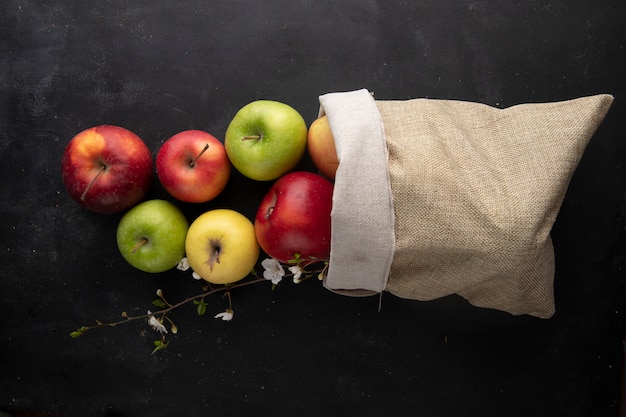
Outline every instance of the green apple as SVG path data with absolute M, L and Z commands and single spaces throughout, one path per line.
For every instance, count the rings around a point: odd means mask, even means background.
M 281 102 L 268 100 L 258 100 L 250 103 L 240 109 L 231 121 L 227 129 L 225 137 L 225 146 L 228 157 L 233 165 L 241 174 L 254 180 L 263 181 L 273 180 L 294 169 L 301 159 L 306 149 L 307 139 L 307 125 L 300 113 L 290 106 Z
M 186 249 L 187 259 L 192 270 L 206 281 L 216 284 L 229 284 L 240 280 L 251 273 L 259 257 L 260 249 L 256 237 L 253 223 L 241 213 L 230 209 L 214 209 L 206 212 L 195 219 L 189 228 L 186 239 Z
M 185 254 L 185 240 L 189 225 L 185 216 L 179 208 L 170 202 L 163 200 L 149 200 L 135 206 L 125 213 L 118 224 L 116 236 L 119 250 L 124 259 L 134 267 L 145 272 L 154 273 L 162 272 L 175 267 Z

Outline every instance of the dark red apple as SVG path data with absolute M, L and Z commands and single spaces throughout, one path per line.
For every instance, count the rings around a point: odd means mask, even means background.
M 173 136 L 163 143 L 156 157 L 156 168 L 159 180 L 165 189 L 175 198 L 182 201 L 194 203 L 206 202 L 218 196 L 227 184 L 232 169 L 223 144 L 211 134 L 200 130 L 187 130 Z
M 72 198 L 87 209 L 95 212 L 109 214 L 124 211 L 139 202 L 146 195 L 151 183 L 154 167 L 150 151 L 142 139 L 132 132 L 122 127 L 110 125 L 101 125 L 81 131 L 66 146 L 62 160 L 62 177 L 64 185 Z
M 302 260 L 312 259 L 328 259 L 330 255 L 331 223 L 331 215 L 333 188 L 333 184 L 323 176 L 310 172 L 296 171 L 284 175 L 275 182 L 262 200 L 255 218 L 255 231 L 257 239 L 262 249 L 271 257 L 283 263 L 295 258 L 296 254 L 300 254 Z

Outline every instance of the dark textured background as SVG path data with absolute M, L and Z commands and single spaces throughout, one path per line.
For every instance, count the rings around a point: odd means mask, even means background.
M 134 1 L 7 0 L 0 15 L 0 408 L 50 411 L 75 416 L 448 416 L 613 416 L 617 415 L 624 311 L 624 215 L 625 178 L 626 3 L 617 0 L 497 1 L 475 0 L 346 0 L 339 2 L 306 0 Z M 221 138 L 234 112 L 249 101 L 265 98 L 283 101 L 297 108 L 309 124 L 317 115 L 319 94 L 368 87 L 379 99 L 440 98 L 471 100 L 502 108 L 526 102 L 562 100 L 601 92 L 615 95 L 614 105 L 590 144 L 575 175 L 553 231 L 557 260 L 556 315 L 548 321 L 477 308 L 454 296 L 430 302 L 405 301 L 385 294 L 380 313 L 377 298 L 354 299 L 332 294 L 313 281 L 297 286 L 287 282 L 272 293 L 266 284 L 234 291 L 235 320 L 227 323 L 211 318 L 226 307 L 219 295 L 211 299 L 207 315 L 199 318 L 191 305 L 172 314 L 180 330 L 168 349 L 150 356 L 155 335 L 142 321 L 114 329 L 99 329 L 73 341 L 68 332 L 95 319 L 116 320 L 123 309 L 138 314 L 148 309 L 158 287 L 173 301 L 195 293 L 199 284 L 178 270 L 154 276 L 131 269 L 117 252 L 114 235 L 119 215 L 106 216 L 86 212 L 67 196 L 60 180 L 60 160 L 65 145 L 78 131 L 102 123 L 121 125 L 139 134 L 156 154 L 161 143 L 173 134 L 189 128 L 203 129 Z M 252 217 L 267 186 L 237 176 L 218 200 L 199 206 L 182 206 L 190 218 L 210 208 L 226 205 Z M 167 197 L 157 183 L 149 197 Z M 312 167 L 306 158 L 300 168 Z

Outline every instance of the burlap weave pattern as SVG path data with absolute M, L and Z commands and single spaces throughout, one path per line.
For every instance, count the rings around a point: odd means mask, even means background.
M 457 293 L 475 305 L 546 318 L 554 313 L 553 281 L 554 275 L 554 257 L 550 232 L 561 205 L 572 175 L 591 137 L 606 114 L 612 102 L 611 95 L 599 95 L 561 102 L 521 105 L 500 109 L 476 103 L 445 100 L 419 99 L 404 101 L 377 101 L 389 152 L 389 174 L 394 202 L 396 246 L 386 290 L 400 297 L 427 300 Z

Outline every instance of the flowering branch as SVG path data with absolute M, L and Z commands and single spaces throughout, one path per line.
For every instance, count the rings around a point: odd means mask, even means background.
M 298 284 L 311 277 L 317 274 L 318 280 L 323 280 L 327 274 L 329 262 L 326 260 L 312 257 L 306 258 L 302 258 L 300 253 L 294 254 L 294 258 L 287 261 L 290 266 L 287 268 L 291 274 L 294 283 Z M 286 274 L 282 264 L 278 260 L 271 258 L 267 258 L 261 263 L 265 270 L 263 275 L 266 279 L 271 280 L 274 285 L 278 284 Z M 323 269 L 313 270 L 306 269 L 310 266 L 319 263 L 323 263 Z
M 133 321 L 143 319 L 148 319 L 149 321 L 157 315 L 164 317 L 167 313 L 188 303 L 200 300 L 213 294 L 218 292 L 227 291 L 237 288 L 265 281 L 265 279 L 257 277 L 254 280 L 241 282 L 234 284 L 227 285 L 217 288 L 213 288 L 208 291 L 185 299 L 177 303 L 171 305 L 155 313 L 149 311 L 145 314 L 136 316 L 129 316 L 126 312 L 122 312 L 122 316 L 124 319 L 119 321 L 106 323 L 100 321 L 96 321 L 96 325 L 90 326 L 83 326 L 74 332 L 70 333 L 70 336 L 74 338 L 78 337 L 90 330 L 103 327 L 113 327 Z M 161 289 L 157 290 L 157 295 L 160 295 Z
M 300 283 L 316 274 L 319 280 L 323 280 L 328 270 L 328 261 L 314 258 L 303 259 L 297 252 L 289 262 L 287 274 L 282 263 L 272 258 L 264 259 L 261 264 L 264 269 L 263 276 L 259 276 L 255 270 L 251 272 L 252 279 L 217 287 L 205 286 L 205 291 L 173 304 L 167 301 L 161 289 L 155 291 L 158 298 L 153 300 L 152 304 L 161 309 L 154 312 L 147 309 L 147 313 L 135 316 L 128 315 L 125 311 L 121 313 L 122 320 L 107 322 L 96 320 L 96 324 L 91 326 L 83 326 L 70 333 L 70 337 L 77 338 L 91 330 L 104 327 L 114 327 L 134 321 L 145 319 L 150 327 L 161 335 L 161 339 L 155 341 L 153 353 L 166 348 L 169 343 L 166 339 L 166 335 L 170 332 L 176 335 L 178 328 L 168 316 L 170 312 L 189 303 L 196 305 L 198 315 L 204 315 L 208 305 L 205 301 L 205 298 L 221 291 L 228 300 L 228 308 L 223 312 L 216 314 L 214 318 L 229 321 L 233 319 L 234 313 L 232 302 L 231 290 L 269 280 L 272 284 L 273 290 L 285 276 L 293 276 L 293 283 Z M 189 269 L 185 257 L 180 262 L 178 269 L 184 270 Z M 315 270 L 309 270 L 310 265 L 322 263 L 323 268 Z M 170 328 L 169 332 L 164 324 L 166 320 L 169 324 Z M 198 279 L 197 273 L 193 272 L 193 278 Z

